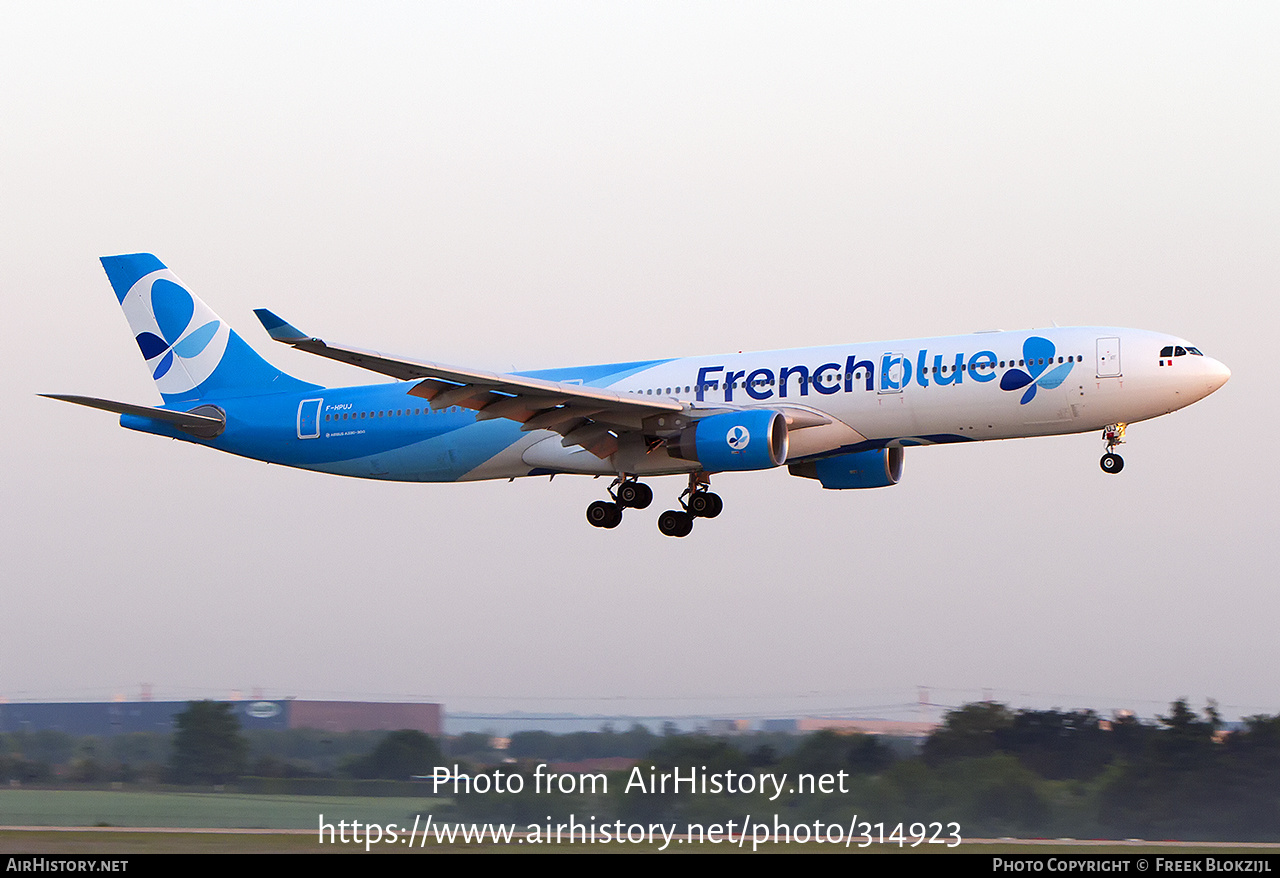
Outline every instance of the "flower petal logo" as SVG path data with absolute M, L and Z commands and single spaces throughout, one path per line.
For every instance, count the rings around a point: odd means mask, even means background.
M 1026 364 L 1026 371 L 1020 368 L 1012 368 L 1002 376 L 1000 386 L 1002 390 L 1011 391 L 1027 388 L 1020 401 L 1020 405 L 1025 405 L 1035 398 L 1037 387 L 1049 390 L 1054 389 L 1061 385 L 1073 368 L 1074 362 L 1064 363 L 1046 372 L 1047 368 L 1053 364 L 1056 349 L 1054 344 L 1046 338 L 1032 336 L 1025 341 L 1023 347 L 1023 359 Z
M 204 323 L 200 327 L 189 333 L 195 308 L 191 295 L 182 287 L 168 280 L 159 279 L 151 287 L 151 307 L 162 336 L 149 332 L 142 332 L 135 338 L 146 361 L 163 355 L 153 371 L 153 378 L 159 379 L 168 372 L 173 363 L 174 355 L 184 359 L 195 358 L 206 348 L 218 329 L 219 321 L 215 319 Z
M 230 329 L 203 302 L 193 295 L 165 268 L 141 277 L 121 300 L 121 305 L 135 335 L 135 340 L 159 389 L 166 399 L 185 398 L 217 369 L 230 339 Z
M 740 452 L 748 446 L 750 439 L 750 433 L 744 426 L 734 426 L 728 432 L 726 436 L 726 443 L 736 452 Z

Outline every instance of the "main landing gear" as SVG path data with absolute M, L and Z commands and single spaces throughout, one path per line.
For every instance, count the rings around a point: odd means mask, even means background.
M 683 537 L 691 533 L 695 518 L 715 518 L 724 508 L 720 496 L 709 491 L 710 475 L 704 472 L 690 473 L 689 485 L 678 499 L 681 509 L 664 511 L 658 518 L 658 529 L 666 536 Z M 615 479 L 608 489 L 611 500 L 602 500 L 591 503 L 586 510 L 587 521 L 594 527 L 611 529 L 620 525 L 625 508 L 644 509 L 652 503 L 653 493 L 650 487 L 638 481 L 636 477 L 623 475 Z
M 695 517 L 713 518 L 719 515 L 723 508 L 723 501 L 718 495 L 709 491 L 710 475 L 704 472 L 689 474 L 689 486 L 678 499 L 682 509 L 665 511 L 658 519 L 658 528 L 665 536 L 683 537 L 691 533 Z
M 587 520 L 592 526 L 610 529 L 621 523 L 624 508 L 644 509 L 650 505 L 653 496 L 651 487 L 637 481 L 635 477 L 619 476 L 610 486 L 608 490 L 613 501 L 596 501 L 589 505 L 586 512 Z
M 1127 424 L 1112 424 L 1104 429 L 1103 437 L 1106 443 L 1107 452 L 1101 457 L 1100 464 L 1102 471 L 1111 474 L 1117 474 L 1123 469 L 1124 463 L 1123 458 L 1114 452 L 1115 447 L 1125 442 L 1124 437 Z

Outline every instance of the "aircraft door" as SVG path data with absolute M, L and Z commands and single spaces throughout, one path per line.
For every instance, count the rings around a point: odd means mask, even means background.
M 900 393 L 910 379 L 910 363 L 902 353 L 892 352 L 887 352 L 882 355 L 879 385 L 877 389 L 877 393 Z
M 1097 338 L 1097 378 L 1121 377 L 1120 339 L 1116 337 Z
M 324 399 L 308 399 L 300 402 L 297 417 L 297 438 L 302 439 L 318 438 L 320 434 L 320 412 Z

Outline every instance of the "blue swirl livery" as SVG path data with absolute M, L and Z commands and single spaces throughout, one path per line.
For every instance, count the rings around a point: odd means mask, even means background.
M 709 487 L 714 473 L 781 468 L 835 491 L 898 485 L 906 446 L 1102 431 L 1102 470 L 1117 474 L 1127 425 L 1173 411 L 1215 392 L 1231 375 L 1225 366 L 1182 339 L 1151 331 L 1105 327 L 1078 327 L 855 343 L 847 345 L 648 360 L 503 373 L 382 353 L 319 339 L 264 308 L 255 312 L 272 341 L 381 375 L 379 383 L 326 387 L 292 377 L 266 361 L 154 255 L 143 253 L 103 257 L 102 264 L 162 402 L 158 407 L 62 393 L 50 397 L 119 414 L 121 426 L 251 458 L 335 475 L 391 481 L 442 482 L 579 474 L 612 476 L 607 495 L 586 510 L 590 525 L 613 530 L 627 511 L 648 508 L 654 496 L 647 479 L 672 475 L 686 480 L 672 507 L 658 516 L 659 531 L 671 537 L 687 536 L 696 520 L 718 517 L 725 504 Z

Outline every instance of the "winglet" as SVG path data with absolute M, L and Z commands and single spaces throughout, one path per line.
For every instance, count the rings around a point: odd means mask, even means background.
M 304 341 L 312 340 L 311 336 L 305 334 L 267 309 L 255 309 L 254 312 L 272 339 L 281 342 L 291 344 Z

